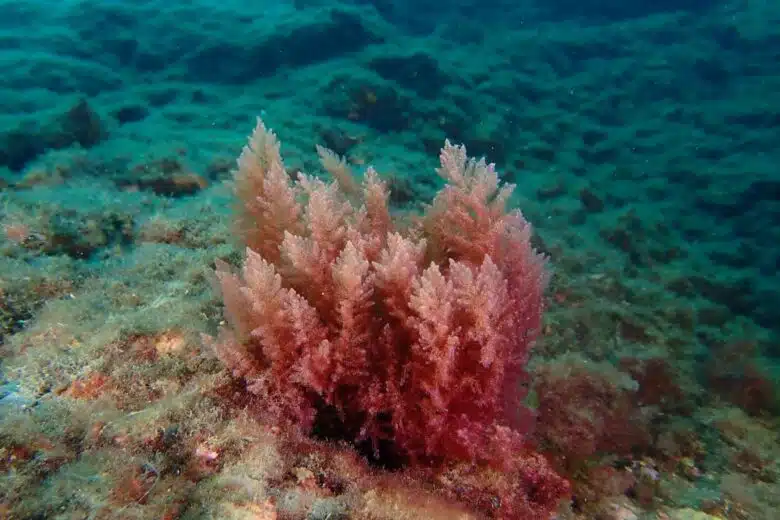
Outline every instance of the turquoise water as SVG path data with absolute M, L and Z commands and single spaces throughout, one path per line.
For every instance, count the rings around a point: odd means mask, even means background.
M 503 181 L 517 185 L 510 203 L 534 226 L 533 246 L 550 258 L 543 325 L 528 363 L 527 401 L 536 418 L 525 439 L 572 487 L 561 502 L 558 518 L 644 517 L 693 518 L 693 510 L 719 518 L 772 518 L 778 505 L 778 453 L 780 294 L 780 5 L 766 1 L 651 0 L 387 1 L 22 1 L 0 0 L 0 440 L 2 476 L 0 518 L 302 518 L 390 518 L 393 503 L 409 517 L 505 516 L 500 491 L 455 471 L 443 480 L 439 461 L 382 460 L 341 424 L 296 436 L 275 425 L 242 378 L 225 370 L 201 335 L 216 336 L 223 320 L 221 296 L 211 283 L 216 258 L 240 267 L 245 247 L 233 223 L 237 199 L 232 181 L 240 151 L 259 116 L 277 133 L 289 173 L 300 169 L 325 177 L 314 146 L 320 143 L 344 158 L 359 176 L 371 164 L 389 184 L 391 209 L 398 218 L 422 209 L 442 186 L 434 168 L 445 138 L 494 163 Z M 355 462 L 332 462 L 352 450 Z

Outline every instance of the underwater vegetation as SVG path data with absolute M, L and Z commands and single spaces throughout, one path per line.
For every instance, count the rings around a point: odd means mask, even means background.
M 218 275 L 230 325 L 216 342 L 217 355 L 234 374 L 242 378 L 265 416 L 299 427 L 304 433 L 321 432 L 366 444 L 380 464 L 413 465 L 464 461 L 493 467 L 505 482 L 496 493 L 499 517 L 528 519 L 548 516 L 568 490 L 568 483 L 553 472 L 543 457 L 526 450 L 525 434 L 532 426 L 531 414 L 523 404 L 527 387 L 525 367 L 534 338 L 539 331 L 546 278 L 544 260 L 530 245 L 530 227 L 518 211 L 505 208 L 513 187 L 500 184 L 493 165 L 467 158 L 465 147 L 444 144 L 439 173 L 447 183 L 423 214 L 401 229 L 390 214 L 388 187 L 370 167 L 358 185 L 344 160 L 320 147 L 324 167 L 337 179 L 328 183 L 301 173 L 293 183 L 283 163 L 275 135 L 260 121 L 239 161 L 236 183 L 241 202 L 239 227 L 249 248 L 240 277 L 232 274 L 225 263 L 218 264 Z
M 774 520 L 780 507 L 780 274 L 780 195 L 778 131 L 780 120 L 780 4 L 765 1 L 461 0 L 446 3 L 409 0 L 115 2 L 0 0 L 0 373 L 0 519 L 182 519 L 333 520 L 337 519 Z

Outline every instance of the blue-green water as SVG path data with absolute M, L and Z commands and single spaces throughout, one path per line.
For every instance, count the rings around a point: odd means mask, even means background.
M 321 174 L 314 145 L 318 143 L 345 157 L 358 173 L 371 164 L 389 181 L 391 205 L 399 215 L 422 208 L 440 188 L 435 159 L 445 139 L 465 144 L 470 154 L 495 162 L 503 180 L 517 185 L 511 202 L 535 228 L 534 246 L 549 257 L 551 278 L 542 333 L 529 362 L 529 405 L 536 410 L 536 426 L 527 441 L 573 484 L 558 518 L 609 518 L 605 510 L 693 519 L 685 507 L 721 518 L 772 519 L 778 504 L 778 452 L 780 184 L 780 5 L 770 1 L 646 0 L 338 1 L 0 1 L 0 371 L 1 518 L 242 518 L 272 505 L 283 518 L 390 518 L 365 496 L 384 485 L 338 466 L 287 455 L 258 460 L 272 441 L 255 439 L 243 411 L 262 423 L 241 378 L 232 378 L 208 352 L 200 334 L 215 335 L 222 317 L 221 298 L 209 282 L 216 258 L 240 266 L 244 250 L 232 221 L 235 198 L 231 182 L 235 161 L 259 115 L 278 133 L 288 169 Z M 501 515 L 489 498 L 474 502 L 436 480 L 415 476 L 439 500 L 487 517 Z M 315 489 L 302 499 L 300 467 L 317 473 Z M 430 514 L 412 500 L 398 500 L 410 519 Z M 339 486 L 321 475 L 339 475 Z

